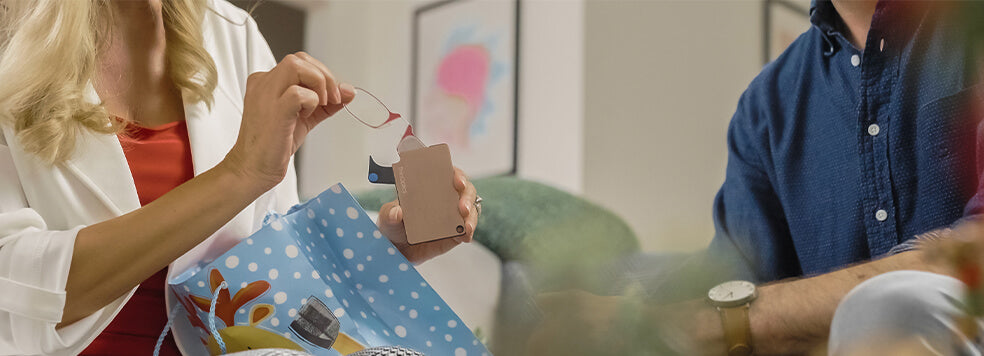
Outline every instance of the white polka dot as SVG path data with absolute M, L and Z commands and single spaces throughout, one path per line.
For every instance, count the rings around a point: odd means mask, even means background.
M 359 213 L 358 210 L 353 207 L 349 207 L 348 209 L 347 207 L 346 213 L 349 218 L 354 220 L 358 218 L 359 217 Z
M 403 311 L 407 308 L 403 305 L 400 305 L 399 308 L 400 311 Z
M 288 311 L 288 315 L 291 317 L 295 317 L 297 313 L 297 310 L 292 308 Z
M 415 319 L 418 317 L 418 313 L 416 310 L 412 309 L 409 312 L 409 316 L 411 319 Z
M 307 227 L 306 230 L 308 234 L 312 234 L 312 231 L 310 227 Z
M 351 278 L 351 274 L 350 271 L 346 270 L 345 272 L 344 270 L 344 276 L 345 274 L 346 278 Z
M 383 236 L 382 235 L 380 231 L 376 230 L 373 233 L 374 238 L 379 239 Z
M 245 309 L 239 309 L 238 313 L 241 314 L 245 314 Z
M 321 222 L 322 226 L 328 227 L 326 226 L 328 226 L 328 222 L 324 219 L 322 219 Z
M 380 275 L 378 279 L 381 283 L 385 283 L 389 281 L 389 277 L 388 276 L 384 274 L 385 275 Z
M 336 283 L 341 283 L 341 279 L 336 273 L 332 273 L 332 276 Z
M 407 331 L 405 327 L 401 325 L 397 325 L 394 329 L 395 334 L 401 338 L 405 338 L 407 335 Z
M 319 234 L 320 238 L 324 239 L 325 237 L 326 236 L 322 233 Z
M 271 269 L 268 274 L 268 276 L 271 280 L 275 280 L 278 278 L 279 274 L 278 270 L 276 269 Z
M 368 261 L 372 261 L 372 256 L 367 256 L 366 259 Z
M 312 252 L 312 250 L 310 246 L 305 246 L 308 252 Z M 309 258 L 310 260 L 310 257 Z
M 372 296 L 368 297 L 368 302 L 370 303 L 374 303 L 375 300 L 374 297 L 370 297 Z
M 453 320 L 449 320 L 447 323 L 448 327 L 451 328 L 455 328 L 457 325 L 457 321 Z
M 229 256 L 225 261 L 225 263 L 226 267 L 232 269 L 238 266 L 239 262 L 239 258 L 236 256 Z
M 240 286 L 242 287 L 240 288 L 245 288 L 248 284 L 247 282 L 242 282 Z
M 186 285 L 182 287 L 184 288 L 186 292 L 190 292 L 190 288 Z
M 411 297 L 414 299 L 419 299 L 419 293 L 415 291 L 413 292 L 411 292 Z
M 196 284 L 200 287 L 204 287 L 205 285 L 206 284 L 202 281 L 200 281 Z
M 402 271 L 406 271 L 410 268 L 409 267 L 406 263 L 402 263 L 397 267 Z
M 293 275 L 295 279 L 300 279 L 301 277 L 301 273 L 299 272 L 295 272 Z
M 394 248 L 391 247 L 387 249 L 387 252 L 391 255 L 395 255 L 396 251 Z
M 338 308 L 333 311 L 333 312 L 336 317 L 343 317 L 345 314 L 345 310 L 341 308 Z
M 460 347 L 455 349 L 455 356 L 467 356 L 467 353 L 465 349 Z
M 393 289 L 389 289 L 388 294 L 390 295 L 394 295 L 394 293 L 395 293 Z
M 272 253 L 272 249 L 268 247 L 264 249 L 264 253 L 268 255 L 270 255 Z
M 250 238 L 248 238 L 247 240 L 246 238 L 246 243 L 249 245 L 253 245 L 254 241 Z
M 360 312 L 360 314 L 363 319 L 367 319 L 368 317 L 364 311 L 362 312 Z
M 326 297 L 331 298 L 335 297 L 334 296 L 333 291 L 329 288 L 328 287 L 325 291 L 325 293 Z
M 352 259 L 354 256 L 354 251 L 350 249 L 344 249 L 343 252 L 343 256 L 347 259 Z
M 389 332 L 387 330 L 383 330 L 384 335 L 389 336 L 390 336 Z
M 276 231 L 280 231 L 284 228 L 283 227 L 282 223 L 278 220 L 274 221 L 269 225 Z
M 478 340 L 473 340 L 472 345 L 476 345 L 477 347 L 478 343 Z
M 286 302 L 287 298 L 287 296 L 285 292 L 279 292 L 274 295 L 274 300 L 276 304 L 282 304 Z
M 315 270 L 311 272 L 311 275 L 313 279 L 320 279 L 320 276 L 316 270 Z
M 448 342 L 451 342 L 453 339 L 451 335 L 450 334 L 446 334 L 445 336 L 445 340 Z
M 335 214 L 335 210 L 332 208 L 330 208 L 329 211 L 330 214 L 333 215 Z
M 285 332 L 284 335 L 284 337 L 288 339 L 292 338 L 292 334 L 289 332 Z
M 434 310 L 437 311 L 441 310 L 440 309 L 440 307 L 438 306 L 434 306 Z
M 315 217 L 315 212 L 311 209 L 307 209 L 307 215 L 310 219 L 314 219 Z
M 358 237 L 356 238 L 360 238 L 360 239 L 364 237 L 364 234 L 361 232 L 357 232 L 356 236 Z
M 429 341 L 426 341 L 427 348 L 428 347 L 432 347 L 432 342 L 428 340 Z
M 287 245 L 285 249 L 286 254 L 289 258 L 293 258 L 297 257 L 299 251 L 295 245 Z
M 342 190 L 340 185 L 335 185 L 330 188 L 332 192 L 338 194 L 342 193 Z
M 424 282 L 422 282 L 420 283 L 421 287 L 427 287 L 427 284 Z
M 278 324 L 280 323 L 278 318 L 275 317 L 271 319 L 271 325 L 276 326 L 280 325 Z
M 363 286 L 362 284 L 356 284 L 356 289 L 360 290 L 364 287 Z
M 428 329 L 432 332 L 434 332 L 436 329 L 436 327 L 434 326 L 432 326 Z
M 303 298 L 302 297 L 301 302 L 302 305 L 307 304 L 307 298 Z
M 364 265 L 360 263 L 359 265 L 358 263 L 356 267 L 358 271 L 363 271 L 364 269 Z

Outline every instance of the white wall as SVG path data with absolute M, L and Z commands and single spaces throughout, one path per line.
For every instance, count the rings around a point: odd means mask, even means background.
M 713 234 L 711 211 L 713 197 L 723 179 L 726 156 L 726 129 L 739 95 L 760 68 L 761 1 L 566 0 L 522 0 L 521 48 L 519 174 L 523 177 L 543 181 L 587 197 L 615 211 L 632 225 L 646 250 L 689 250 L 704 247 Z M 337 0 L 315 3 L 291 0 L 308 8 L 306 49 L 329 66 L 338 77 L 374 91 L 396 111 L 405 113 L 410 109 L 411 23 L 414 9 L 428 0 Z M 331 119 L 313 132 L 301 155 L 301 197 L 309 197 L 340 181 L 355 191 L 370 187 L 365 178 L 368 151 L 364 129 L 349 119 Z
M 578 193 L 582 186 L 583 141 L 583 107 L 580 103 L 583 95 L 583 0 L 524 0 L 522 10 L 520 64 L 522 76 L 520 82 L 519 153 L 518 172 L 521 177 L 541 181 Z M 309 11 L 307 22 L 307 51 L 327 64 L 339 78 L 370 90 L 397 112 L 408 113 L 410 106 L 411 72 L 411 33 L 413 13 L 416 7 L 431 1 L 411 0 L 342 0 L 326 2 L 304 3 Z M 319 126 L 308 139 L 299 158 L 301 174 L 300 189 L 302 197 L 311 197 L 339 180 L 352 190 L 362 190 L 371 186 L 365 179 L 368 153 L 366 130 L 349 119 L 340 116 Z
M 713 234 L 712 213 L 713 197 L 723 180 L 726 161 L 726 129 L 740 94 L 760 68 L 761 1 L 589 1 L 586 7 L 585 43 L 586 71 L 584 192 L 587 197 L 610 208 L 629 221 L 647 250 L 690 250 L 706 246 Z

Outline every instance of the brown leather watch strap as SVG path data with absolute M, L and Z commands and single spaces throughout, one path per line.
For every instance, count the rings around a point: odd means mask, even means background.
M 728 356 L 746 356 L 751 355 L 752 350 L 750 326 L 748 314 L 749 307 L 748 303 L 737 307 L 719 307 L 718 309 L 721 316 L 724 333 L 725 342 L 728 348 L 727 352 Z

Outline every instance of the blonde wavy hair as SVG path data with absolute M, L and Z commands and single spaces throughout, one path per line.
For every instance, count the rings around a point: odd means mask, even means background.
M 98 52 L 104 47 L 114 14 L 108 0 L 0 0 L 0 123 L 11 125 L 25 151 L 50 164 L 58 164 L 72 157 L 78 137 L 87 130 L 100 134 L 118 134 L 125 125 L 117 120 L 111 119 L 101 103 L 90 103 L 85 98 L 86 87 L 94 80 Z M 170 77 L 186 100 L 211 102 L 217 79 L 215 63 L 203 45 L 202 23 L 207 6 L 206 0 L 162 0 L 166 42 L 166 60 Z

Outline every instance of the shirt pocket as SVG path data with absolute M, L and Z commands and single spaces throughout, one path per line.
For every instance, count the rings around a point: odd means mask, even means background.
M 919 108 L 918 117 L 921 122 L 938 121 L 937 128 L 926 128 L 937 154 L 941 157 L 950 156 L 959 152 L 974 152 L 976 145 L 977 127 L 980 122 L 980 111 L 981 107 L 983 84 L 978 84 L 935 100 Z
M 978 166 L 977 158 L 981 149 L 978 138 L 978 126 L 981 122 L 981 110 L 984 106 L 984 100 L 981 95 L 984 85 L 978 84 L 935 100 L 919 108 L 917 118 L 922 129 L 928 142 L 923 141 L 931 152 L 926 152 L 938 160 L 935 168 L 947 170 L 941 173 L 950 174 L 961 191 L 972 190 L 976 187 Z M 920 147 L 914 147 L 917 151 Z

